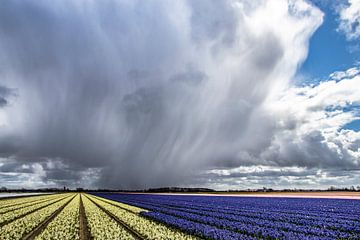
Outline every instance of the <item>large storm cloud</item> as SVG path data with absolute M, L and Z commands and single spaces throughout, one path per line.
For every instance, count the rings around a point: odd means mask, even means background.
M 324 103 L 321 89 L 326 84 L 315 87 L 293 87 L 292 77 L 306 57 L 309 39 L 322 21 L 322 12 L 305 1 L 229 1 L 114 1 L 64 1 L 14 0 L 1 3 L 0 15 L 0 171 L 2 179 L 13 187 L 27 182 L 31 186 L 61 185 L 121 188 L 138 188 L 175 185 L 211 185 L 210 178 L 214 178 L 218 185 L 222 178 L 216 169 L 241 169 L 254 166 L 267 166 L 278 169 L 290 167 L 314 171 L 318 169 L 353 169 L 359 167 L 359 138 L 355 132 L 339 134 L 341 126 L 355 119 L 355 114 L 336 109 L 337 101 Z M 329 94 L 337 93 L 342 83 L 333 81 L 329 87 Z M 352 134 L 354 141 L 345 146 L 341 140 L 342 134 Z M 321 125 L 317 119 L 332 121 L 332 133 L 327 132 L 329 124 Z M 349 85 L 359 83 L 359 76 L 348 76 Z M 346 100 L 350 94 L 337 94 L 340 100 Z M 334 123 L 336 113 L 345 118 Z M 353 103 L 359 102 L 358 93 L 354 93 Z M 328 106 L 334 106 L 333 111 L 328 111 Z M 32 179 L 25 178 L 31 172 Z M 275 176 L 271 170 L 268 176 Z

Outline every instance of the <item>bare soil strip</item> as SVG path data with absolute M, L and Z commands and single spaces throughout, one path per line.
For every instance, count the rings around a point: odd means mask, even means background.
M 0 227 L 1 227 L 10 223 L 27 215 L 35 212 L 46 207 L 58 202 L 62 200 L 67 197 L 63 197 L 58 200 L 49 204 L 45 205 L 35 209 L 31 210 L 31 211 L 18 216 L 10 220 L 0 223 Z
M 21 238 L 23 240 L 32 240 L 43 231 L 46 227 L 61 211 L 74 199 L 76 195 L 73 196 L 73 197 L 62 206 L 59 208 L 47 218 L 35 228 L 32 231 Z
M 87 221 L 87 220 L 83 203 L 82 198 L 82 194 L 80 194 L 80 206 L 79 211 L 80 211 L 79 215 L 80 235 L 80 240 L 90 240 L 91 238 L 91 237 L 88 226 Z
M 100 205 L 98 204 L 90 198 L 87 198 L 103 211 L 110 217 L 120 224 L 123 227 L 132 235 L 133 235 L 135 239 L 141 240 L 145 240 L 147 239 L 140 234 L 131 228 L 124 222 L 121 220 L 116 216 L 110 212 Z

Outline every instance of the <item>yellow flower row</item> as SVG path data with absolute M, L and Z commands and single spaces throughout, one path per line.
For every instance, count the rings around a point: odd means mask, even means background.
M 79 216 L 80 198 L 80 194 L 77 194 L 77 196 L 57 215 L 43 231 L 43 232 L 34 239 L 39 240 L 47 240 L 51 239 L 68 240 L 79 240 Z
M 3 207 L 3 205 L 0 209 L 0 214 L 1 214 L 14 210 L 21 208 L 27 207 L 35 204 L 51 200 L 57 198 L 58 198 L 59 195 L 55 195 L 55 194 L 53 195 L 43 196 L 39 198 L 31 199 L 26 198 L 24 201 L 23 198 L 21 202 L 16 202 L 10 205 Z M 16 199 L 19 200 L 21 199 Z
M 29 233 L 48 217 L 58 209 L 69 201 L 75 194 L 67 194 L 66 193 L 67 197 L 57 202 L 50 205 L 25 216 L 13 221 L 10 223 L 0 228 L 0 240 L 14 240 L 21 239 L 25 235 Z
M 141 216 L 137 214 L 120 208 L 116 206 L 112 205 L 101 198 L 99 198 L 89 195 L 87 195 L 89 198 L 105 209 L 113 214 L 119 219 L 124 222 L 132 229 L 136 231 L 147 239 L 162 240 L 168 239 L 187 240 L 193 240 L 198 238 L 183 233 L 172 229 L 162 224 L 152 221 Z
M 121 240 L 130 239 L 134 239 L 131 234 L 130 234 L 114 220 L 111 218 L 104 212 L 87 198 L 82 194 L 83 198 L 82 198 L 88 223 L 88 227 L 90 228 L 90 232 L 94 240 L 115 239 Z
M 2 223 L 15 219 L 20 216 L 24 214 L 26 214 L 36 209 L 47 205 L 57 201 L 67 196 L 69 194 L 59 194 L 56 198 L 52 198 L 48 201 L 37 203 L 35 203 L 29 206 L 12 211 L 1 214 L 0 215 L 0 223 Z
M 100 199 L 101 200 L 114 205 L 119 206 L 119 207 L 130 211 L 134 213 L 138 213 L 137 214 L 141 212 L 148 211 L 148 210 L 126 204 L 115 201 L 110 200 L 108 199 L 102 198 L 92 195 L 91 197 Z
M 37 201 L 43 199 L 45 199 L 51 196 L 54 196 L 55 194 L 53 195 L 43 195 L 27 197 L 15 198 L 0 200 L 0 210 L 17 205 L 18 205 L 31 202 Z

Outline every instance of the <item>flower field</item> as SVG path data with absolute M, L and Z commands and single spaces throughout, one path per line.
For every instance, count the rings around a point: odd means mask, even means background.
M 197 237 L 184 233 L 180 230 L 172 228 L 164 224 L 151 220 L 141 214 L 147 210 L 138 207 L 116 202 L 88 194 L 72 193 L 56 194 L 41 196 L 28 197 L 0 200 L 0 240 L 27 239 L 43 240 L 54 239 L 62 240 L 65 239 L 77 239 L 81 240 L 88 239 L 102 240 L 107 239 L 171 239 L 190 240 L 197 239 Z
M 139 214 L 153 220 L 181 230 L 186 233 L 205 239 L 360 239 L 360 200 L 324 199 L 298 198 L 268 198 L 246 197 L 207 196 L 156 195 L 144 194 L 97 194 L 97 196 L 148 210 Z
M 95 194 L 73 193 L 62 193 L 0 200 L 0 240 L 21 239 L 34 239 L 38 240 L 53 239 L 146 239 L 178 239 L 182 240 L 203 239 L 360 239 L 360 200 L 293 198 L 266 198 L 248 197 L 168 195 L 99 193 Z

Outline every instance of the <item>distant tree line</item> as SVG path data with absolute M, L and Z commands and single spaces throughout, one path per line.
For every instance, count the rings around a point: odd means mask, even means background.
M 45 192 L 58 192 L 75 191 L 70 189 L 65 187 L 61 188 L 36 188 L 32 189 L 26 188 L 13 189 L 11 188 L 1 187 L 0 190 L 0 192 L 5 192 L 18 193 L 22 193 Z
M 360 191 L 360 186 L 343 187 L 339 187 L 331 186 L 327 189 L 307 189 L 295 188 L 289 189 L 291 188 L 285 189 L 276 189 L 268 188 L 264 187 L 260 189 L 254 189 L 238 190 L 235 189 L 224 191 L 221 192 L 320 192 L 339 191 L 346 191 L 353 192 Z
M 206 192 L 213 193 L 222 193 L 226 192 L 231 193 L 238 193 L 245 192 L 243 193 L 256 192 L 318 192 L 341 191 L 347 191 L 351 192 L 360 191 L 360 186 L 340 187 L 330 186 L 327 190 L 311 189 L 297 189 L 299 188 L 287 189 L 275 190 L 271 188 L 264 187 L 259 189 L 234 189 L 222 191 L 217 191 L 213 189 L 207 188 L 194 188 L 172 187 L 152 188 L 139 190 L 117 189 L 104 189 L 106 188 L 98 189 L 94 189 L 80 188 L 70 189 L 64 186 L 63 188 L 48 188 L 26 189 L 27 188 L 14 189 L 3 187 L 0 188 L 0 192 L 28 193 L 35 192 L 127 192 L 150 193 L 202 193 Z
M 328 188 L 328 191 L 360 191 L 360 186 L 354 187 L 356 186 L 352 186 L 348 188 L 347 187 L 343 188 L 339 188 L 334 186 L 332 186 Z
M 153 188 L 138 190 L 120 190 L 102 189 L 92 190 L 88 190 L 86 191 L 103 192 L 130 192 L 149 193 L 170 193 L 185 192 L 189 192 L 193 193 L 198 192 L 215 192 L 215 190 L 214 189 L 206 188 L 191 188 L 173 187 L 164 187 L 160 188 Z

